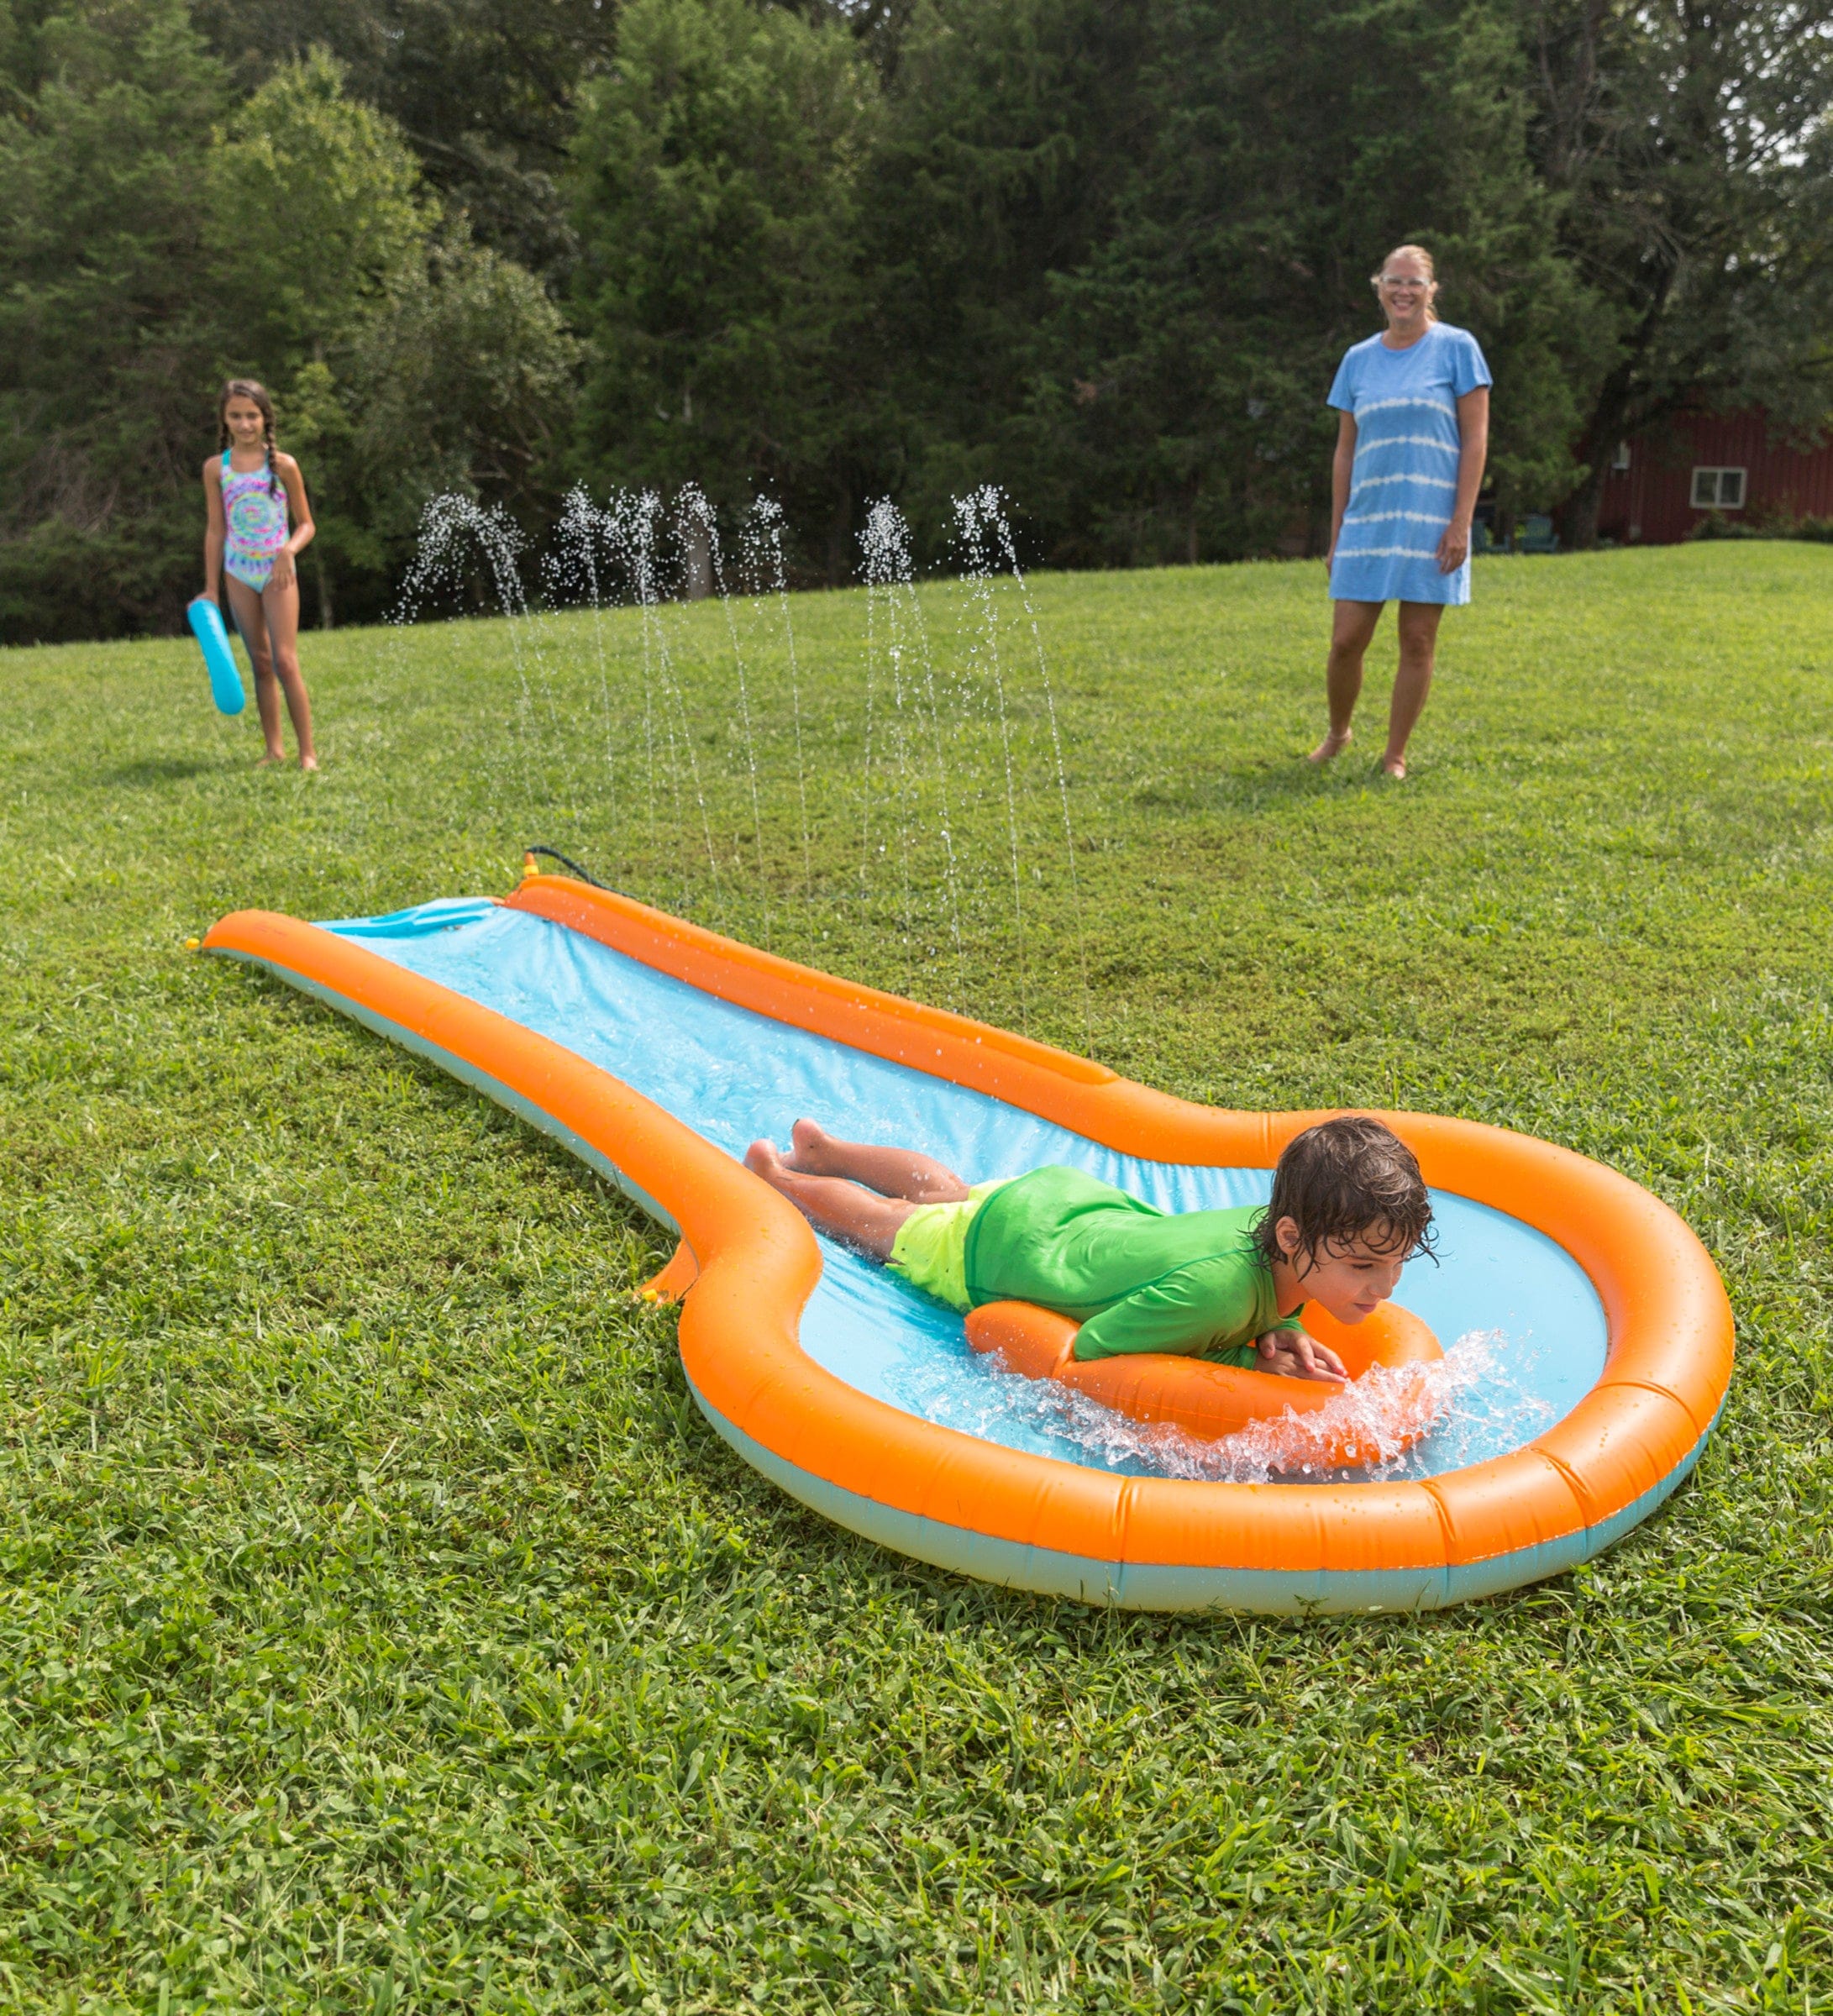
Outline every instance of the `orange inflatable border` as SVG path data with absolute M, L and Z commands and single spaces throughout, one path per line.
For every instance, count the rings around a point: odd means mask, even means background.
M 918 1520 L 1088 1561 L 1331 1576 L 1459 1566 L 1530 1553 L 1605 1524 L 1657 1493 L 1693 1456 L 1724 1399 L 1733 1361 L 1731 1313 L 1710 1256 L 1677 1215 L 1625 1177 L 1552 1145 L 1473 1122 L 1405 1113 L 1384 1115 L 1415 1150 L 1430 1184 L 1512 1214 L 1564 1246 L 1593 1281 L 1606 1313 L 1610 1347 L 1600 1383 L 1562 1422 L 1521 1451 L 1426 1482 L 1326 1485 L 1219 1485 L 1116 1475 L 1008 1450 L 908 1415 L 848 1386 L 810 1359 L 798 1343 L 799 1315 L 820 1273 L 819 1249 L 796 1211 L 717 1147 L 580 1057 L 334 934 L 271 913 L 239 912 L 213 927 L 205 946 L 256 961 L 425 1050 L 461 1062 L 471 1080 L 554 1120 L 675 1219 L 700 1265 L 680 1323 L 683 1364 L 704 1405 L 786 1470 Z M 1165 1162 L 1270 1168 L 1287 1139 L 1320 1115 L 1230 1113 L 1182 1102 L 1041 1044 L 793 964 L 617 895 L 558 877 L 530 876 L 508 900 L 738 1005 L 1006 1100 L 1124 1152 Z

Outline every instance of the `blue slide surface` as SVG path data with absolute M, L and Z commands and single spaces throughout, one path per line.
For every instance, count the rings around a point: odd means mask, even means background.
M 722 1001 L 560 925 L 482 899 L 438 901 L 384 917 L 336 921 L 326 927 L 572 1050 L 607 1070 L 735 1157 L 760 1135 L 786 1144 L 790 1121 L 804 1114 L 850 1137 L 911 1143 L 977 1181 L 1053 1162 L 1079 1166 L 1172 1210 L 1265 1201 L 1268 1171 L 1172 1165 L 1125 1156 L 1008 1104 Z M 1410 1262 L 1395 1299 L 1423 1318 L 1468 1373 L 1445 1421 L 1382 1477 L 1434 1476 L 1520 1447 L 1568 1414 L 1601 1375 L 1608 1342 L 1605 1312 L 1584 1272 L 1555 1242 L 1506 1214 L 1450 1194 L 1435 1193 L 1440 1258 Z M 1123 1474 L 1230 1475 L 1204 1456 L 1168 1454 L 1163 1439 L 1086 1403 L 1068 1407 L 1058 1388 L 1007 1375 L 969 1350 L 960 1318 L 842 1247 L 822 1241 L 823 1275 L 802 1317 L 802 1347 L 832 1374 L 891 1406 L 1002 1446 Z

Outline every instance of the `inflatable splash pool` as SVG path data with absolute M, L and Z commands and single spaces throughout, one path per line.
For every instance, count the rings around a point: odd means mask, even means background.
M 433 902 L 394 916 L 316 926 L 257 911 L 223 918 L 205 948 L 255 964 L 427 1058 L 560 1140 L 681 1236 L 661 1286 L 683 1294 L 680 1351 L 696 1401 L 744 1460 L 834 1521 L 919 1559 L 1006 1585 L 1132 1608 L 1313 1612 L 1438 1607 L 1556 1574 L 1606 1548 L 1657 1507 L 1692 1469 L 1723 1401 L 1731 1368 L 1731 1315 L 1710 1258 L 1674 1213 L 1624 1177 L 1549 1144 L 1455 1119 L 1389 1114 L 1433 1187 L 1442 1266 L 1410 1263 L 1394 1300 L 1451 1345 L 1447 1366 L 1475 1348 L 1519 1404 L 1459 1410 L 1393 1462 L 1306 1481 L 1228 1482 L 1177 1461 L 1177 1449 L 970 1351 L 959 1318 L 814 1233 L 791 1206 L 739 1164 L 743 1146 L 808 1112 L 849 1136 L 915 1143 L 975 1179 L 1069 1162 L 1174 1210 L 1263 1201 L 1283 1144 L 1317 1116 L 1232 1113 L 1182 1103 L 1045 1045 L 818 974 L 569 878 L 531 874 L 509 899 Z

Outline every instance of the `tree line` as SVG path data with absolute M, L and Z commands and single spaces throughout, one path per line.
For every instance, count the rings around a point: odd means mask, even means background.
M 0 0 L 0 636 L 14 642 L 173 628 L 198 575 L 199 463 L 213 443 L 214 388 L 232 370 L 265 380 L 311 485 L 322 531 L 302 570 L 308 622 L 371 617 L 384 609 L 427 496 L 456 486 L 540 526 L 569 486 L 699 483 L 722 509 L 768 490 L 785 507 L 801 579 L 847 580 L 869 502 L 895 497 L 932 558 L 946 549 L 950 496 L 991 480 L 1014 497 L 1032 557 L 1064 566 L 1131 565 L 1306 550 L 1324 520 L 1332 418 L 1321 403 L 1340 351 L 1377 324 L 1367 276 L 1390 244 L 1420 239 L 1438 255 L 1444 315 L 1476 332 L 1497 375 L 1492 498 L 1501 517 L 1557 507 L 1576 543 L 1594 537 L 1598 487 L 1615 443 L 1693 404 L 1766 407 L 1776 428 L 1810 434 L 1833 405 L 1833 0 Z

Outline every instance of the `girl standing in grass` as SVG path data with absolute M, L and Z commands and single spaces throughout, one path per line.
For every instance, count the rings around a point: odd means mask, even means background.
M 262 765 L 285 761 L 281 726 L 281 691 L 284 692 L 304 772 L 318 770 L 309 701 L 299 665 L 297 643 L 299 602 L 296 559 L 316 532 L 296 459 L 276 450 L 273 405 L 265 387 L 251 379 L 231 379 L 219 397 L 219 454 L 207 460 L 202 471 L 207 513 L 204 551 L 204 595 L 216 603 L 226 573 L 232 616 L 250 655 L 265 745 Z
M 1468 602 L 1473 517 L 1486 461 L 1490 374 L 1479 345 L 1469 333 L 1440 323 L 1433 306 L 1437 289 L 1432 258 L 1421 246 L 1397 247 L 1371 278 L 1388 327 L 1346 353 L 1327 400 L 1341 414 L 1333 471 L 1333 517 L 1328 564 L 1335 611 L 1327 677 L 1330 732 L 1309 757 L 1315 765 L 1331 762 L 1349 743 L 1365 655 L 1386 600 L 1397 600 L 1400 654 L 1381 771 L 1396 780 L 1406 776 L 1406 744 L 1430 691 L 1438 626 L 1444 606 Z

